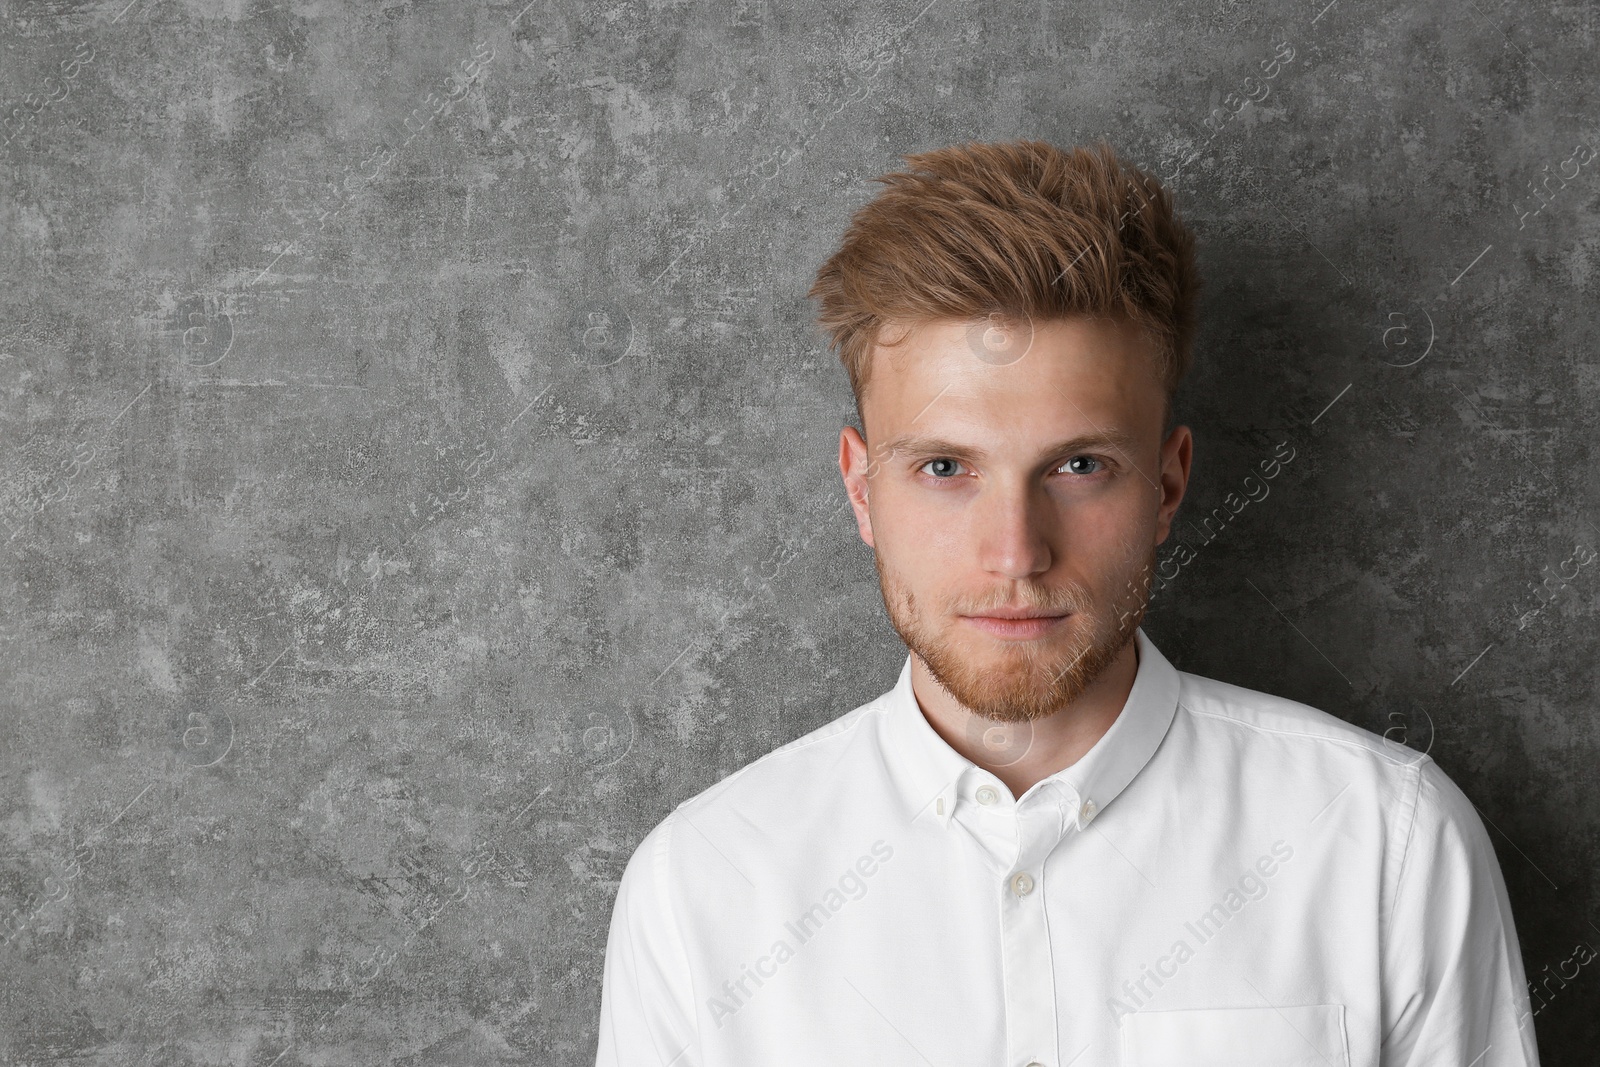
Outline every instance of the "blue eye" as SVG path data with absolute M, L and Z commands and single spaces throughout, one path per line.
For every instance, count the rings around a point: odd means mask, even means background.
M 1065 470 L 1075 474 L 1094 474 L 1097 470 L 1085 470 L 1075 465 L 1082 463 L 1096 464 L 1098 468 L 1102 462 L 1094 456 L 1081 455 L 1072 457 L 1058 469 Z
M 947 458 L 939 458 L 927 462 L 920 469 L 942 479 L 952 477 L 959 473 L 960 466 L 958 462 Z

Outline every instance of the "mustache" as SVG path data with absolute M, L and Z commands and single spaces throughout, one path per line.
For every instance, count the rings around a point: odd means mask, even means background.
M 1074 586 L 1048 587 L 1030 584 L 1020 584 L 1010 588 L 998 589 L 979 599 L 953 601 L 949 606 L 951 614 L 970 615 L 981 615 L 997 609 L 1016 608 L 1053 614 L 1082 613 L 1091 606 L 1091 598 L 1086 590 Z

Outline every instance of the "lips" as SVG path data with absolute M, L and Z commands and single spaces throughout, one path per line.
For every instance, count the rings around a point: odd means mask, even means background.
M 1070 617 L 1070 613 L 1053 614 L 1027 609 L 991 609 L 984 614 L 961 616 L 964 621 L 996 637 L 1008 639 L 1034 639 L 1048 634 Z
M 1002 608 L 988 610 L 967 617 L 979 618 L 1014 619 L 1055 618 L 1065 617 L 1070 612 L 1056 612 L 1027 609 L 1009 609 Z

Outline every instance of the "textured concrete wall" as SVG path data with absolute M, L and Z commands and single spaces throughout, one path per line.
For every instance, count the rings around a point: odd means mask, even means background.
M 1202 240 L 1207 292 L 1198 365 L 1180 412 L 1198 430 L 1198 470 L 1147 630 L 1180 668 L 1295 697 L 1433 754 L 1490 822 L 1513 898 L 1530 978 L 1571 972 L 1578 942 L 1600 948 L 1595 623 L 1600 587 L 1596 457 L 1600 248 L 1595 6 L 1485 0 L 996 4 L 935 0 L 802 3 L 15 0 L 0 4 L 0 241 L 7 284 L 0 296 L 0 1061 L 14 1064 L 591 1063 L 605 931 L 618 875 L 638 838 L 682 798 L 891 686 L 901 657 L 832 465 L 849 391 L 811 326 L 804 289 L 849 215 L 902 153 L 971 138 L 1109 139 L 1172 181 Z M 1593 964 L 1549 987 L 1537 1024 L 1547 1065 L 1587 1063 L 1600 1034 Z M 1285 440 L 1295 455 L 1261 491 L 1243 482 Z

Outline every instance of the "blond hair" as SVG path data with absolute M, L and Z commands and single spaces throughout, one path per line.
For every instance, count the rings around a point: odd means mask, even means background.
M 907 169 L 877 177 L 886 187 L 853 215 L 839 248 L 819 269 L 808 295 L 819 301 L 818 321 L 847 371 L 859 414 L 875 346 L 900 343 L 883 339 L 885 326 L 914 326 L 941 319 L 973 321 L 995 314 L 1036 324 L 1080 314 L 1115 316 L 1140 326 L 1156 345 L 1169 422 L 1174 394 L 1191 363 L 1200 281 L 1194 262 L 1195 236 L 1175 212 L 1171 194 L 1149 173 L 1122 161 L 1106 142 L 1064 151 L 1040 140 L 967 144 L 906 156 Z

